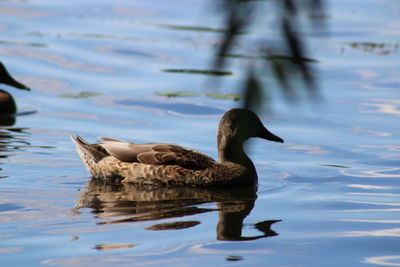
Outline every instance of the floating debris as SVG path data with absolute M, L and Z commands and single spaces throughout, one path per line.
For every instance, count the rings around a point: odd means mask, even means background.
M 328 167 L 341 168 L 352 168 L 349 166 L 342 165 L 332 164 L 321 164 L 319 165 Z
M 238 261 L 243 260 L 243 257 L 239 256 L 238 256 L 233 255 L 229 256 L 225 259 L 228 261 Z
M 189 228 L 193 227 L 201 223 L 197 221 L 183 221 L 181 222 L 177 222 L 158 224 L 145 228 L 148 230 L 177 230 Z
M 107 251 L 121 249 L 125 249 L 134 247 L 136 245 L 130 244 L 99 244 L 94 247 L 94 249 L 95 249 L 103 251 Z
M 232 100 L 237 101 L 241 99 L 242 99 L 243 96 L 239 94 L 206 94 L 206 97 L 219 99 Z
M 63 94 L 58 96 L 61 98 L 79 99 L 81 99 L 87 98 L 94 97 L 102 95 L 101 93 L 97 92 L 81 92 L 77 94 Z
M 214 76 L 223 76 L 232 75 L 233 73 L 229 71 L 211 70 L 206 70 L 188 69 L 164 69 L 163 72 L 172 73 L 177 73 L 194 74 L 198 74 Z
M 168 29 L 177 30 L 189 31 L 206 32 L 225 33 L 229 32 L 228 31 L 224 29 L 211 28 L 207 27 L 195 26 L 189 26 L 171 25 L 157 25 L 157 26 Z
M 169 97 L 186 97 L 199 96 L 200 94 L 196 92 L 188 91 L 158 91 L 153 93 L 156 94 L 154 95 Z

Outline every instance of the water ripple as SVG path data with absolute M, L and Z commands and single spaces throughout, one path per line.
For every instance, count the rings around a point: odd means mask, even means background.
M 61 67 L 83 71 L 89 72 L 102 73 L 109 73 L 113 72 L 113 68 L 109 66 L 102 66 L 86 63 L 75 61 L 59 54 L 55 54 L 36 50 L 32 51 L 28 50 L 18 50 L 14 49 L 0 48 L 0 54 L 9 55 L 46 61 L 53 64 L 57 65 Z
M 152 113 L 159 114 L 166 114 L 189 117 L 194 116 L 215 116 L 223 114 L 226 110 L 225 108 L 217 106 L 208 105 L 201 102 L 197 102 L 180 99 L 174 99 L 161 97 L 143 98 L 125 98 L 110 97 L 106 98 L 97 99 L 96 103 L 101 105 L 112 106 L 120 108 L 126 108 L 130 109 L 147 111 Z
M 385 266 L 400 266 L 400 255 L 390 255 L 386 256 L 381 256 L 373 257 L 369 257 L 364 260 L 365 263 L 367 263 Z

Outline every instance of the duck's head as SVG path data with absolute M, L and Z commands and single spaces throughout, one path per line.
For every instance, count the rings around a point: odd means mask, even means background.
M 16 88 L 23 90 L 30 90 L 29 87 L 28 87 L 21 83 L 17 81 L 13 78 L 11 76 L 6 69 L 4 65 L 0 62 L 0 83 L 3 83 Z
M 224 114 L 221 120 L 219 125 L 218 136 L 218 140 L 221 141 L 226 138 L 231 140 L 234 142 L 243 142 L 248 139 L 253 137 L 257 137 L 272 141 L 284 143 L 284 140 L 270 132 L 263 124 L 257 115 L 253 111 L 246 109 L 232 109 Z

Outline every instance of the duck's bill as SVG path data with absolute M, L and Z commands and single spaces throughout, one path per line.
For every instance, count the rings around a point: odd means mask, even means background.
M 5 81 L 4 82 L 4 83 L 10 86 L 12 86 L 19 89 L 24 90 L 30 91 L 30 88 L 19 82 L 12 78 Z
M 275 135 L 269 131 L 265 128 L 264 128 L 258 136 L 260 138 L 262 138 L 268 140 L 277 142 L 284 143 L 284 140 L 281 138 Z
M 4 65 L 0 62 L 0 68 L 1 82 L 8 85 L 22 90 L 26 90 L 30 91 L 30 88 L 19 82 L 14 79 L 8 72 Z

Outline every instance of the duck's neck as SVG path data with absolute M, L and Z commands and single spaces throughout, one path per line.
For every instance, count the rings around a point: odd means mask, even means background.
M 253 163 L 250 159 L 246 154 L 244 150 L 243 145 L 244 145 L 243 140 L 238 140 L 224 136 L 218 138 L 218 154 L 220 162 L 231 162 L 239 164 L 243 166 L 251 172 L 255 172 L 255 168 Z

